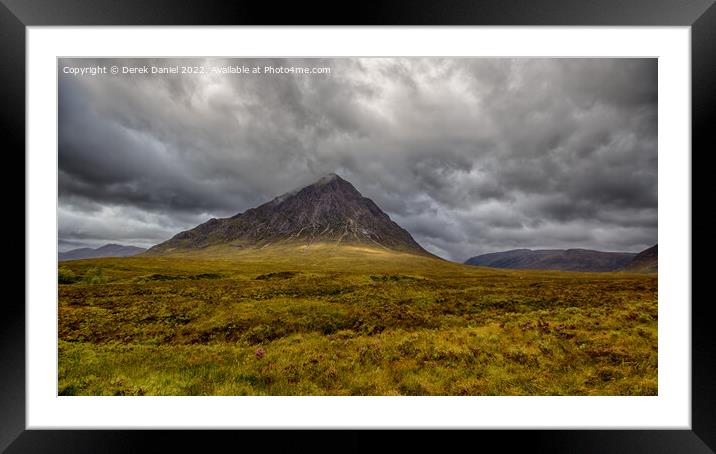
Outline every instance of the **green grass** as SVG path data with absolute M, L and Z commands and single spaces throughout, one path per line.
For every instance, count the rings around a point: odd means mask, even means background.
M 182 257 L 139 257 L 61 262 L 59 277 L 59 395 L 657 395 L 657 275 L 490 270 L 404 254 L 351 250 L 339 258 L 318 246 L 306 253 L 287 249 L 274 254 L 206 252 Z

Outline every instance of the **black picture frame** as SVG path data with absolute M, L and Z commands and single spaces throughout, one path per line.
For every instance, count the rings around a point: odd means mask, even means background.
M 20 174 L 25 154 L 25 34 L 27 26 L 96 25 L 434 25 L 631 26 L 691 26 L 692 42 L 692 170 L 694 156 L 714 149 L 714 129 L 709 122 L 716 106 L 716 7 L 713 0 L 684 1 L 674 0 L 557 0 L 525 1 L 511 0 L 430 2 L 422 0 L 384 1 L 380 5 L 316 2 L 294 2 L 278 5 L 274 2 L 161 0 L 0 0 L 0 117 L 6 174 Z M 131 452 L 155 450 L 155 443 L 161 443 L 162 451 L 181 450 L 211 451 L 227 442 L 237 449 L 257 443 L 273 448 L 295 449 L 305 443 L 316 449 L 334 450 L 375 449 L 374 431 L 332 431 L 319 437 L 311 431 L 280 431 L 275 435 L 263 432 L 207 431 L 51 430 L 25 430 L 25 305 L 19 298 L 5 298 L 0 323 L 0 449 L 9 453 L 34 452 Z M 484 430 L 432 435 L 414 430 L 397 440 L 381 440 L 381 447 L 392 450 L 397 442 L 402 452 L 415 446 L 429 449 L 432 444 L 443 448 L 457 442 L 509 450 L 592 453 L 596 452 L 701 453 L 716 452 L 716 351 L 710 299 L 692 299 L 692 323 L 692 430 L 585 430 L 509 431 Z M 20 206 L 16 183 L 5 177 L 5 195 L 19 206 L 14 210 L 5 205 L 17 220 Z M 705 276 L 705 268 L 695 269 L 692 256 L 692 289 L 695 275 Z M 695 191 L 692 178 L 692 202 L 710 193 Z M 700 244 L 699 256 L 707 256 L 710 245 Z M 7 249 L 20 249 L 19 241 L 10 241 Z M 23 215 L 23 238 L 26 227 Z M 20 228 L 14 220 L 14 231 Z

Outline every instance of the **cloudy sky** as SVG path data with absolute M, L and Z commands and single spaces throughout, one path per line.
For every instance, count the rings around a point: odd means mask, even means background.
M 585 248 L 613 251 L 639 251 L 657 243 L 657 64 L 655 59 L 365 59 L 193 59 L 189 60 L 59 59 L 59 250 L 116 242 L 147 247 L 214 217 L 232 216 L 335 171 L 374 201 L 425 248 L 446 258 L 462 261 L 473 255 L 515 248 Z M 203 66 L 208 70 L 229 65 L 330 68 L 330 74 L 300 74 L 76 75 L 62 69 L 93 66 Z

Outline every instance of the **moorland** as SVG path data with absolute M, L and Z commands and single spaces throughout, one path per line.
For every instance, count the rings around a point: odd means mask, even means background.
M 59 263 L 58 352 L 58 394 L 63 395 L 657 395 L 657 274 L 595 273 L 495 269 L 454 263 L 431 256 L 367 247 L 343 246 L 315 243 L 310 248 L 289 246 L 247 249 L 208 246 L 199 253 L 78 260 Z

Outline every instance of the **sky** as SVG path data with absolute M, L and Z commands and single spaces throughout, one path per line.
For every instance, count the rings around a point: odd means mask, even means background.
M 426 249 L 449 260 L 462 261 L 475 255 L 511 249 L 575 248 L 638 252 L 657 243 L 657 59 L 359 58 L 326 59 L 59 59 L 58 64 L 59 103 L 58 188 L 59 251 L 115 243 L 149 247 L 212 218 L 229 217 L 308 184 L 329 173 L 338 173 L 379 206 Z M 192 74 L 151 74 L 151 67 L 195 67 Z M 286 67 L 328 68 L 329 74 L 276 73 Z M 122 67 L 147 67 L 150 74 L 121 74 Z M 116 75 L 78 69 L 96 66 L 121 70 Z M 247 66 L 249 74 L 215 72 Z

